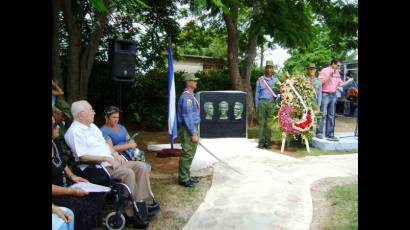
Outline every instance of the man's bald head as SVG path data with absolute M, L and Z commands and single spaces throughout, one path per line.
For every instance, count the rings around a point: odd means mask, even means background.
M 71 106 L 71 112 L 73 116 L 74 120 L 75 120 L 87 125 L 91 124 L 93 122 L 95 113 L 90 104 L 85 100 L 81 100 L 79 101 L 73 102 Z

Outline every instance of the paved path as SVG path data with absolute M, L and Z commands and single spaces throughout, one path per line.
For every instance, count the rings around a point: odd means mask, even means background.
M 221 148 L 212 148 L 218 145 L 230 147 L 217 154 L 232 166 L 244 173 L 244 177 L 218 163 L 214 164 L 212 185 L 203 202 L 184 227 L 183 230 L 214 229 L 248 229 L 303 230 L 308 230 L 311 222 L 313 213 L 312 200 L 310 192 L 310 185 L 317 180 L 328 177 L 335 177 L 356 176 L 358 172 L 358 154 L 317 156 L 298 159 L 272 152 L 255 148 L 256 144 L 251 141 L 241 141 L 234 144 L 230 143 L 225 140 L 212 140 L 205 142 L 210 150 L 215 149 L 221 150 Z M 201 156 L 195 158 L 204 159 L 204 155 Z

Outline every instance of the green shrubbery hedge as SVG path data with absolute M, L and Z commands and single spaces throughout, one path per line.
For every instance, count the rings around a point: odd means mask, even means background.
M 167 130 L 168 92 L 168 76 L 167 71 L 156 70 L 152 70 L 143 74 L 137 74 L 135 83 L 122 83 L 122 107 L 123 113 L 121 122 L 130 123 L 141 129 L 156 130 Z M 106 63 L 96 63 L 89 84 L 88 100 L 94 108 L 96 112 L 95 122 L 99 125 L 102 125 L 104 121 L 102 112 L 105 107 L 109 105 L 117 105 L 117 87 L 118 83 L 113 81 L 108 78 L 108 67 Z M 213 70 L 207 73 L 198 71 L 195 75 L 201 79 L 198 84 L 197 92 L 202 91 L 231 90 L 230 82 L 227 68 L 220 70 Z M 182 72 L 175 72 L 176 95 L 178 99 L 184 87 L 182 79 Z M 256 69 L 252 71 L 252 76 L 251 85 L 254 90 L 256 79 L 263 74 L 263 71 Z

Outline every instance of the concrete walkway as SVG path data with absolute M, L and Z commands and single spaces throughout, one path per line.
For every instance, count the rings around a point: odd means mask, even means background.
M 212 229 L 243 229 L 308 230 L 312 220 L 313 210 L 310 186 L 314 181 L 328 177 L 335 177 L 356 176 L 358 172 L 358 155 L 356 154 L 309 157 L 298 159 L 256 148 L 256 143 L 245 139 L 237 139 L 227 140 L 219 139 L 207 140 L 202 140 L 206 147 L 232 166 L 242 172 L 244 176 L 240 175 L 219 163 L 214 164 L 212 185 L 204 200 L 185 226 L 183 230 Z M 199 151 L 195 157 L 198 163 L 193 165 L 199 166 L 198 162 L 203 162 L 206 157 L 204 151 Z

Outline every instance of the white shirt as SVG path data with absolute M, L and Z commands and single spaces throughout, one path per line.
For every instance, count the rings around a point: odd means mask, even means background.
M 96 125 L 92 123 L 89 127 L 75 120 L 74 120 L 64 136 L 65 141 L 70 148 L 74 155 L 77 161 L 79 157 L 87 155 L 94 156 L 102 156 L 114 158 L 111 154 L 111 150 L 105 139 L 104 139 L 101 131 Z M 103 162 L 102 165 L 105 166 L 111 166 L 111 164 L 107 162 Z

